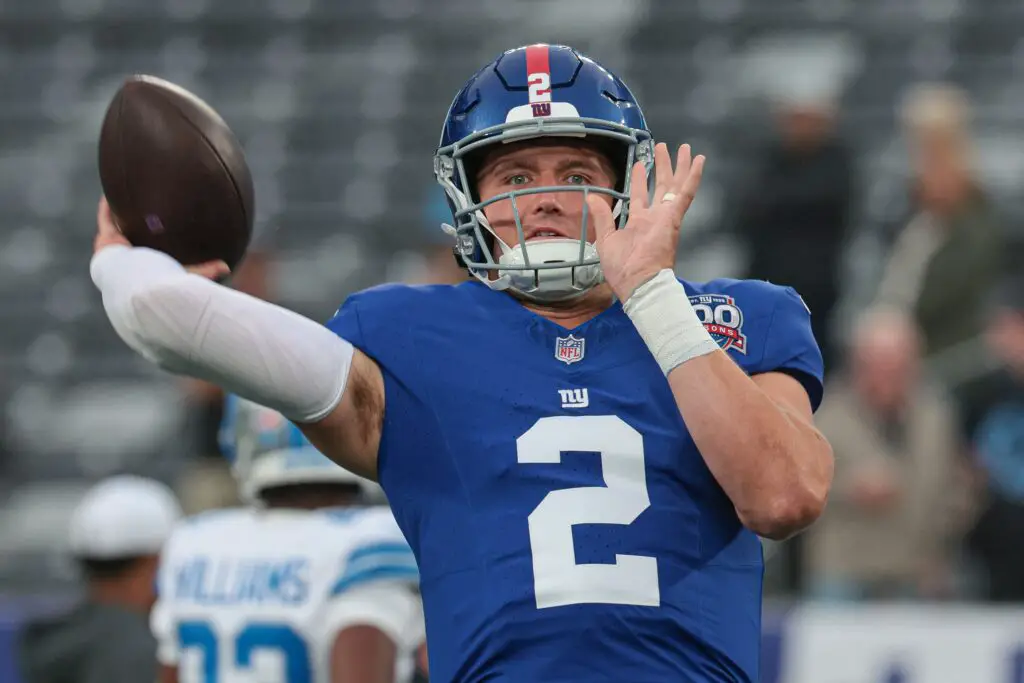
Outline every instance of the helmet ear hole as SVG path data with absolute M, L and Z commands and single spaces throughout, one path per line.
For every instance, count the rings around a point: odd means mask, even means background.
M 469 186 L 463 189 L 470 203 L 475 203 L 480 202 L 477 184 L 477 178 L 486 156 L 486 147 L 466 155 L 462 159 L 463 167 L 468 185 Z M 459 185 L 458 178 L 456 184 Z
M 614 174 L 613 179 L 613 189 L 617 192 L 623 192 L 630 169 L 626 167 L 629 155 L 629 146 L 621 142 L 607 138 L 594 137 L 590 142 L 596 151 L 606 158 Z

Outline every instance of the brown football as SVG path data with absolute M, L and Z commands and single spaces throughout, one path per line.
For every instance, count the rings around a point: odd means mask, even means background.
M 150 247 L 169 254 L 185 265 L 223 259 L 232 269 L 242 260 L 252 236 L 254 216 L 254 190 L 251 174 L 238 140 L 218 113 L 198 97 L 178 86 L 153 76 L 136 75 L 128 79 L 116 93 L 105 114 L 99 141 L 99 171 L 102 188 L 120 229 L 133 245 Z

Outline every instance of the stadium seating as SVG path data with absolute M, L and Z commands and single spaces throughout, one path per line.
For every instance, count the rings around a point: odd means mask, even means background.
M 39 550 L 38 536 L 62 538 L 61 516 L 27 541 L 8 524 L 57 494 L 47 480 L 90 479 L 122 467 L 168 476 L 180 459 L 181 412 L 173 383 L 135 358 L 112 333 L 88 277 L 87 266 L 97 196 L 96 137 L 105 105 L 123 77 L 138 72 L 158 74 L 193 90 L 221 111 L 246 145 L 256 180 L 260 241 L 280 255 L 279 293 L 283 302 L 319 319 L 326 318 L 349 291 L 401 275 L 417 250 L 438 242 L 431 160 L 444 110 L 472 71 L 505 47 L 540 40 L 570 40 L 621 72 L 643 101 L 656 136 L 674 143 L 690 140 L 713 161 L 687 233 L 693 244 L 710 249 L 724 240 L 716 231 L 724 188 L 743 165 L 744 142 L 765 116 L 761 86 L 785 82 L 794 58 L 785 48 L 805 45 L 798 58 L 842 93 L 844 124 L 871 174 L 866 207 L 905 170 L 893 111 L 904 85 L 921 79 L 950 78 L 969 88 L 979 108 L 982 139 L 995 179 L 1021 177 L 1019 142 L 1007 138 L 1024 104 L 1023 4 L 1006 0 L 633 0 L 383 0 L 367 3 L 320 0 L 255 0 L 237 3 L 202 0 L 4 0 L 0 7 L 0 301 L 5 328 L 0 337 L 0 391 L 9 456 L 0 465 L 5 492 L 19 485 L 21 494 L 0 505 L 0 556 L 15 548 Z M 39 565 L 29 562 L 22 571 L 38 577 Z

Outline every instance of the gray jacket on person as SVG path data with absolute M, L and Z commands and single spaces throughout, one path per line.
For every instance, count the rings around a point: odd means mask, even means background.
M 82 602 L 67 612 L 28 623 L 21 632 L 18 644 L 19 666 L 23 683 L 153 683 L 157 680 L 156 643 L 150 631 L 147 616 L 115 605 Z

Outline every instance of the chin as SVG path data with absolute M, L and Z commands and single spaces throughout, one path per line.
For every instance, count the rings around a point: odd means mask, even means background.
M 546 241 L 557 240 L 566 240 L 578 242 L 581 238 L 578 236 L 569 237 L 553 236 L 549 236 L 537 236 L 527 240 L 526 244 L 529 244 Z
M 515 291 L 509 290 L 509 294 L 521 302 L 532 306 L 555 310 L 580 308 L 581 302 L 603 301 L 612 298 L 612 293 L 610 287 L 605 281 L 588 289 L 562 299 L 543 301 Z

